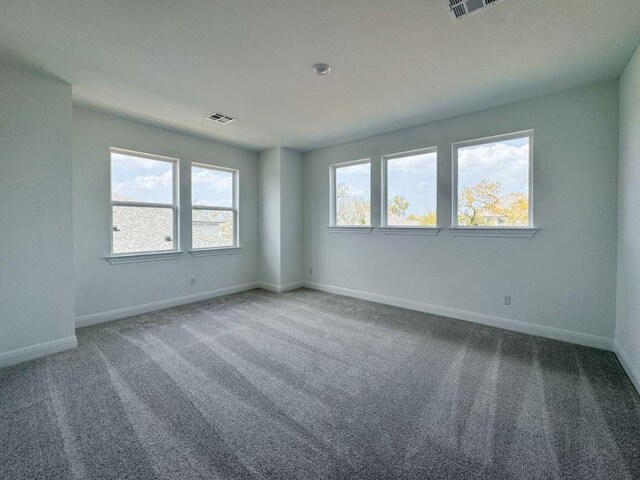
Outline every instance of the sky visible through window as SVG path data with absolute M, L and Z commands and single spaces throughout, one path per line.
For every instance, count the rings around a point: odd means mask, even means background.
M 361 226 L 370 224 L 370 175 L 371 167 L 369 162 L 348 166 L 337 166 L 335 170 L 336 189 L 335 193 L 336 209 L 336 217 L 335 221 L 336 225 L 353 226 Z
M 502 189 L 502 194 L 515 193 L 528 193 L 529 155 L 529 137 L 494 142 L 480 145 L 459 148 L 458 153 L 458 188 L 459 194 L 466 187 L 472 187 L 484 180 L 491 182 L 500 182 Z
M 457 225 L 471 227 L 525 227 L 530 225 L 529 208 L 530 136 L 507 140 L 489 141 L 483 144 L 458 148 L 458 210 Z
M 113 152 L 111 156 L 112 167 L 112 194 L 119 194 L 128 197 L 131 201 L 169 204 L 173 204 L 173 162 L 154 160 Z
M 408 203 L 406 215 L 420 215 L 430 212 L 436 212 L 436 190 L 437 152 L 426 153 L 391 159 L 387 160 L 387 197 L 389 202 L 396 196 L 404 198 Z
M 217 170 L 192 166 L 192 204 L 199 206 L 233 207 L 233 173 L 228 171 Z
M 370 201 L 370 163 L 364 163 L 355 165 L 336 168 L 336 185 L 344 184 L 348 186 L 350 193 L 363 197 L 366 201 Z

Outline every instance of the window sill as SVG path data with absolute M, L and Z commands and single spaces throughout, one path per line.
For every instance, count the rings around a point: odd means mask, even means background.
M 491 227 L 487 228 L 475 227 L 453 227 L 449 229 L 452 235 L 457 236 L 473 236 L 498 237 L 532 238 L 537 233 L 538 229 L 534 228 L 519 227 L 509 228 Z
M 392 227 L 381 227 L 379 228 L 382 234 L 403 235 L 420 235 L 435 236 L 440 232 L 440 228 L 436 227 Z
M 207 249 L 199 249 L 188 251 L 192 257 L 198 257 L 219 255 L 234 254 L 240 253 L 241 247 L 222 247 Z
M 369 226 L 364 227 L 358 226 L 328 226 L 330 233 L 340 233 L 363 234 L 370 234 L 374 228 Z
M 112 265 L 119 264 L 136 263 L 154 261 L 170 260 L 179 258 L 183 252 L 175 251 L 170 252 L 163 252 L 139 254 L 114 255 L 105 257 L 105 260 Z

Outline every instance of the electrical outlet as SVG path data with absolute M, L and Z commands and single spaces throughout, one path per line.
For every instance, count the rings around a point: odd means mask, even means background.
M 196 278 L 192 276 L 191 278 L 190 276 L 190 285 L 195 285 L 196 283 Z
M 508 296 L 504 296 L 503 299 L 503 305 L 508 306 L 512 305 L 511 304 L 511 297 L 510 295 Z

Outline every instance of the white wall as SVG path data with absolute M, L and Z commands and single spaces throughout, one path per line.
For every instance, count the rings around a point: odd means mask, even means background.
M 11 68 L 0 66 L 0 254 L 0 366 L 75 346 L 73 298 L 72 223 L 72 179 L 71 156 L 72 115 L 71 86 L 60 81 Z
M 76 315 L 82 324 L 122 317 L 145 310 L 167 306 L 173 303 L 204 298 L 214 292 L 226 292 L 252 284 L 257 279 L 258 245 L 257 241 L 258 189 L 258 171 L 257 154 L 250 151 L 80 108 L 74 108 L 73 135 L 73 179 Z M 188 208 L 190 201 L 190 190 L 186 181 L 190 175 L 190 161 L 239 169 L 239 194 L 240 242 L 242 247 L 239 253 L 195 258 L 186 252 L 178 259 L 140 263 L 112 265 L 103 260 L 109 253 L 110 224 L 109 213 L 109 146 L 178 158 L 180 162 L 180 175 L 183 180 L 180 201 L 183 209 Z M 187 221 L 181 225 L 182 248 L 189 244 L 190 232 Z M 196 277 L 196 285 L 189 285 L 191 276 Z
M 304 155 L 305 275 L 307 280 L 320 285 L 353 289 L 352 294 L 568 340 L 610 348 L 614 331 L 616 256 L 618 100 L 616 81 L 441 121 L 310 152 Z M 329 168 L 330 164 L 372 157 L 372 190 L 374 225 L 379 225 L 380 207 L 380 155 L 434 146 L 438 146 L 438 213 L 440 226 L 445 227 L 451 224 L 451 143 L 535 128 L 534 192 L 535 223 L 539 230 L 534 238 L 514 238 L 454 237 L 445 229 L 437 236 L 384 235 L 375 229 L 372 234 L 333 233 L 329 229 Z M 512 306 L 502 306 L 502 295 L 512 295 Z M 308 267 L 314 267 L 313 275 L 307 275 Z
M 374 299 L 406 301 L 408 305 L 449 314 L 469 312 L 474 320 L 509 319 L 542 328 L 539 332 L 578 332 L 574 340 L 603 345 L 613 337 L 616 265 L 618 97 L 617 82 L 589 87 L 318 150 L 301 156 L 295 151 L 278 147 L 259 156 L 253 152 L 80 108 L 71 109 L 71 89 L 68 84 L 11 68 L 0 67 L 0 218 L 6 226 L 0 238 L 0 365 L 72 346 L 74 313 L 84 323 L 106 320 L 249 286 L 260 280 L 283 286 L 304 279 L 317 286 L 343 287 L 374 295 Z M 436 145 L 439 149 L 439 215 L 441 227 L 450 224 L 450 146 L 452 142 L 531 128 L 535 128 L 535 219 L 540 231 L 533 239 L 452 237 L 446 229 L 436 236 L 361 235 L 334 233 L 328 231 L 329 164 L 371 156 L 372 161 L 374 225 L 379 220 L 380 155 Z M 180 158 L 182 178 L 188 178 L 190 160 L 240 169 L 240 254 L 194 258 L 184 253 L 180 259 L 110 266 L 104 259 L 109 249 L 109 146 Z M 632 216 L 640 187 L 638 152 L 640 60 L 637 52 L 621 81 L 620 153 L 620 230 L 617 317 L 617 342 L 633 369 L 640 365 L 640 331 L 637 313 L 640 302 L 638 284 L 640 232 Z M 183 207 L 189 204 L 190 191 L 184 187 L 181 197 Z M 502 307 L 501 297 L 510 294 L 514 304 Z M 186 242 L 190 233 L 185 222 L 180 233 Z M 189 285 L 190 276 L 196 277 L 196 285 Z
M 616 324 L 616 352 L 640 391 L 640 222 L 638 218 L 638 210 L 640 206 L 640 46 L 620 79 L 619 193 L 618 262 Z
M 259 280 L 266 284 L 279 286 L 281 283 L 281 175 L 280 148 L 276 147 L 259 154 L 259 272 Z
M 259 157 L 260 167 L 259 193 L 260 203 L 259 229 L 260 255 L 260 279 L 264 287 L 279 291 L 290 288 L 300 282 L 302 275 L 303 230 L 302 215 L 302 159 L 300 153 L 288 148 L 276 147 L 261 153 Z
M 302 200 L 303 196 L 302 181 L 302 157 L 300 153 L 287 148 L 283 148 L 281 157 L 282 165 L 281 228 L 282 233 L 281 256 L 282 274 L 281 283 L 285 286 L 295 284 L 302 280 L 303 258 L 303 215 Z

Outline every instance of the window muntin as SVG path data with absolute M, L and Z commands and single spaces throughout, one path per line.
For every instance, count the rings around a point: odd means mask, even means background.
M 371 165 L 369 159 L 335 165 L 331 166 L 332 184 L 332 212 L 331 225 L 343 227 L 359 227 L 371 225 Z
M 196 250 L 234 247 L 238 246 L 238 219 L 237 196 L 238 170 L 193 163 L 191 172 L 192 188 L 192 249 Z
M 383 156 L 383 197 L 382 202 L 383 212 L 382 227 L 394 227 L 425 228 L 437 226 L 437 150 L 436 147 L 393 155 Z
M 481 228 L 524 228 L 533 226 L 532 186 L 533 131 L 517 133 L 458 143 L 453 145 L 453 225 L 458 227 Z
M 154 155 L 111 148 L 110 152 L 111 172 L 111 255 L 120 255 L 174 251 L 178 251 L 177 165 L 178 160 Z

